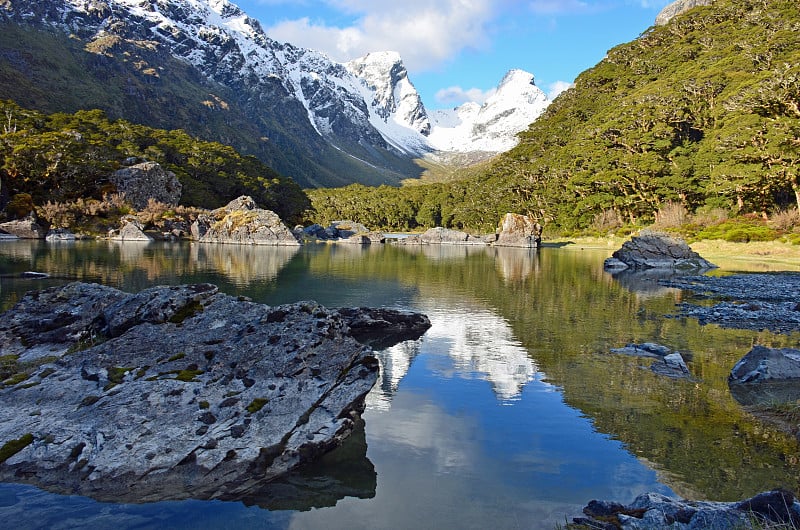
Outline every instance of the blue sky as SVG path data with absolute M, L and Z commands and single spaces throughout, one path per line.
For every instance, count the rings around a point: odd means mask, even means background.
M 634 39 L 652 25 L 657 14 L 671 0 L 232 0 L 251 16 L 259 20 L 269 36 L 275 40 L 322 51 L 335 60 L 343 62 L 373 51 L 393 50 L 401 54 L 410 76 L 428 109 L 453 107 L 468 100 L 482 102 L 509 69 L 518 68 L 533 73 L 538 86 L 550 95 L 572 82 L 579 73 L 600 61 L 608 49 Z

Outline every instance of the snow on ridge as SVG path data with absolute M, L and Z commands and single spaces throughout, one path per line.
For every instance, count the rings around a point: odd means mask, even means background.
M 437 111 L 433 115 L 433 127 L 429 140 L 432 147 L 438 151 L 457 152 L 483 151 L 497 153 L 509 150 L 518 143 L 517 134 L 525 129 L 542 114 L 549 104 L 549 100 L 542 90 L 535 85 L 533 75 L 522 70 L 515 69 L 508 72 L 501 81 L 495 93 L 489 97 L 483 105 L 472 102 L 466 103 L 454 109 Z
M 428 113 L 408 74 L 399 53 L 390 51 L 374 52 L 346 63 L 334 62 L 323 53 L 276 42 L 269 38 L 258 23 L 229 0 L 105 0 L 105 4 L 92 0 L 64 0 L 66 9 L 88 14 L 101 9 L 109 9 L 115 18 L 124 18 L 129 15 L 146 22 L 154 39 L 167 45 L 175 56 L 189 62 L 213 79 L 229 79 L 232 75 L 257 88 L 262 79 L 278 78 L 285 89 L 305 107 L 310 122 L 320 136 L 333 137 L 340 133 L 379 146 L 381 141 L 400 153 L 415 155 L 433 151 L 458 152 L 481 151 L 498 153 L 512 148 L 517 142 L 516 134 L 524 129 L 541 114 L 549 102 L 544 94 L 534 83 L 533 75 L 521 70 L 510 70 L 500 83 L 496 92 L 482 105 L 467 103 L 453 110 Z M 101 33 L 109 21 L 105 19 L 97 29 Z

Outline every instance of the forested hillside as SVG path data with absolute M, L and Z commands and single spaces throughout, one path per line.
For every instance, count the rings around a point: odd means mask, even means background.
M 591 226 L 600 217 L 616 217 L 627 223 L 650 222 L 665 203 L 681 204 L 690 213 L 718 208 L 735 213 L 768 213 L 800 204 L 800 4 L 795 0 L 717 0 L 712 6 L 695 8 L 662 26 L 652 27 L 636 40 L 610 50 L 605 60 L 579 76 L 574 88 L 562 94 L 522 136 L 520 145 L 498 158 L 486 172 L 452 184 L 410 187 L 399 192 L 349 194 L 358 200 L 343 200 L 346 190 L 313 192 L 312 199 L 321 216 L 356 217 L 359 210 L 407 212 L 402 230 L 417 221 L 430 221 L 428 212 L 439 213 L 442 225 L 489 231 L 505 211 L 529 213 L 552 226 L 566 230 Z
M 239 195 L 251 195 L 259 206 L 273 210 L 289 223 L 298 222 L 309 205 L 309 199 L 295 182 L 279 175 L 253 156 L 243 156 L 230 147 L 219 143 L 199 140 L 180 130 L 170 131 L 155 129 L 120 120 L 111 121 L 99 110 L 49 115 L 22 108 L 9 101 L 0 101 L 0 204 L 10 201 L 18 205 L 28 202 L 40 207 L 48 202 L 63 203 L 87 198 L 100 199 L 105 195 L 116 191 L 109 178 L 129 157 L 157 162 L 176 175 L 183 187 L 181 205 L 216 209 Z M 16 212 L 5 212 L 12 218 Z

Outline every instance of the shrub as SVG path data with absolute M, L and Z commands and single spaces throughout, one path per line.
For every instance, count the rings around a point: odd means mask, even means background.
M 618 212 L 609 209 L 595 215 L 592 224 L 593 229 L 602 234 L 614 231 L 622 227 L 623 223 L 621 217 Z
M 671 228 L 679 228 L 685 224 L 689 217 L 689 212 L 681 203 L 670 201 L 661 206 L 655 215 L 655 221 L 653 226 L 660 229 Z
M 13 218 L 23 218 L 35 210 L 31 194 L 26 193 L 18 193 L 13 196 L 6 207 L 7 214 Z
M 796 208 L 792 208 L 790 209 L 778 212 L 771 216 L 770 223 L 775 229 L 785 231 L 791 231 L 796 227 L 800 227 L 800 211 Z

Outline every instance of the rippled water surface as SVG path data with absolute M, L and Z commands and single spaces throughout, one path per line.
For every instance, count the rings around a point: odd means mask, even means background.
M 594 497 L 628 502 L 644 491 L 729 501 L 779 486 L 799 490 L 798 442 L 755 420 L 730 396 L 726 381 L 731 366 L 755 344 L 798 347 L 798 337 L 716 328 L 673 317 L 676 303 L 688 296 L 645 278 L 613 278 L 601 269 L 608 252 L 551 247 L 537 251 L 481 248 L 311 245 L 298 249 L 184 244 L 1 242 L 0 247 L 0 309 L 8 309 L 26 291 L 77 280 L 99 282 L 132 292 L 156 284 L 212 282 L 225 292 L 272 304 L 312 299 L 328 306 L 386 306 L 423 311 L 434 325 L 420 340 L 402 343 L 378 353 L 382 363 L 381 379 L 368 398 L 364 429 L 320 463 L 239 502 L 190 500 L 122 506 L 48 493 L 29 485 L 0 484 L 0 518 L 20 528 L 387 528 L 556 528 Z M 666 379 L 647 370 L 650 360 L 612 354 L 608 351 L 629 342 L 661 342 L 686 354 L 693 381 Z M 18 278 L 25 271 L 48 272 L 48 280 Z

